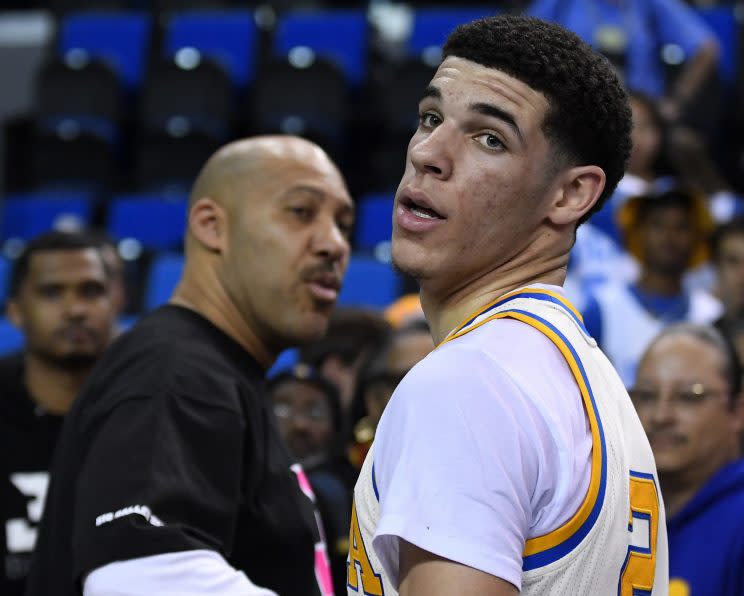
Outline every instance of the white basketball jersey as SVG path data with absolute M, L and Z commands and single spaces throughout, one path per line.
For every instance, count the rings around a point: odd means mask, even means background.
M 586 332 L 580 314 L 560 294 L 541 288 L 526 288 L 507 294 L 482 310 L 448 336 L 445 342 L 456 342 L 475 329 L 496 319 L 511 318 L 540 331 L 556 346 L 566 361 L 579 388 L 592 437 L 590 481 L 585 497 L 573 517 L 545 535 L 526 538 L 522 559 L 521 593 L 530 596 L 666 596 L 668 592 L 668 553 L 665 516 L 654 459 L 646 436 L 622 382 L 609 362 Z M 390 578 L 372 546 L 380 517 L 380 499 L 384 504 L 385 494 L 379 493 L 375 475 L 375 451 L 374 444 L 366 459 L 354 492 L 348 571 L 348 595 L 397 596 L 397 577 Z M 416 483 L 414 471 L 409 482 Z

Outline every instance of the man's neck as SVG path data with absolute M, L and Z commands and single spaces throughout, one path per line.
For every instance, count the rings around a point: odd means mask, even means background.
M 690 485 L 678 482 L 678 479 L 673 479 L 660 475 L 661 490 L 664 497 L 664 503 L 667 519 L 670 519 L 682 510 L 692 499 L 698 491 L 700 487 L 696 485 Z
M 71 407 L 92 367 L 71 369 L 44 359 L 26 351 L 24 358 L 24 383 L 33 401 L 47 412 L 56 415 L 65 415 Z
M 697 465 L 691 466 L 686 470 L 674 473 L 667 473 L 659 472 L 660 487 L 663 494 L 665 507 L 668 519 L 679 513 L 695 496 L 716 473 L 739 457 L 738 444 L 732 444 L 730 452 L 722 453 L 712 461 L 707 461 L 705 466 Z
M 526 274 L 522 271 L 516 271 L 506 274 L 494 275 L 489 279 L 480 280 L 480 283 L 470 284 L 461 290 L 442 297 L 428 292 L 425 281 L 421 285 L 421 302 L 436 346 L 445 339 L 450 332 L 474 313 L 511 291 L 533 284 L 563 285 L 566 273 L 564 259 L 559 259 L 551 266 Z
M 251 328 L 230 299 L 220 284 L 215 279 L 213 284 L 203 279 L 201 283 L 195 283 L 187 272 L 173 294 L 170 303 L 190 309 L 200 314 L 242 346 L 247 351 L 264 367 L 268 369 L 272 365 L 278 354 L 265 345 L 255 331 Z M 204 275 L 214 275 L 211 270 Z
M 681 294 L 683 287 L 682 276 L 674 274 L 667 274 L 650 271 L 644 268 L 637 283 L 638 287 L 645 292 L 662 296 L 672 297 Z

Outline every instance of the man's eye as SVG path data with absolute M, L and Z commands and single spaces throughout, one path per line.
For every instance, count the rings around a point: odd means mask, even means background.
M 500 139 L 496 135 L 489 133 L 484 133 L 476 137 L 476 140 L 485 147 L 489 149 L 500 149 L 504 148 L 504 145 Z
M 352 234 L 353 229 L 353 225 L 349 223 L 340 221 L 337 223 L 337 227 L 346 238 L 350 238 Z
M 57 297 L 61 295 L 61 288 L 54 286 L 43 286 L 39 287 L 37 291 L 39 296 L 48 299 L 52 299 Z
M 81 294 L 86 298 L 90 299 L 94 299 L 99 297 L 105 294 L 106 289 L 103 285 L 96 283 L 90 283 L 84 285 L 81 289 Z
M 432 128 L 438 126 L 441 122 L 441 118 L 434 113 L 430 112 L 425 112 L 419 116 L 420 124 L 424 127 L 428 128 Z
M 303 220 L 308 219 L 312 216 L 312 210 L 306 207 L 299 206 L 295 206 L 290 208 L 290 210 L 294 215 Z

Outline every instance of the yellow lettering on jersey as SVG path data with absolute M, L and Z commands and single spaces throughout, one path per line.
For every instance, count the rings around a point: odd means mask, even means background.
M 631 475 L 630 480 L 630 524 L 633 525 L 633 513 L 641 514 L 649 519 L 649 545 L 645 552 L 630 547 L 627 561 L 621 576 L 621 596 L 633 596 L 635 590 L 644 591 L 650 593 L 653 588 L 656 564 L 656 547 L 659 517 L 658 513 L 659 507 L 658 497 L 654 479 Z
M 690 596 L 691 592 L 689 584 L 685 581 L 676 577 L 675 579 L 670 580 L 669 591 L 669 596 Z
M 355 591 L 359 591 L 359 579 L 361 579 L 363 593 L 368 596 L 383 596 L 384 594 L 380 575 L 375 573 L 368 557 L 359 526 L 355 504 L 352 502 L 352 514 L 350 527 L 349 546 L 349 559 L 347 565 L 347 585 Z

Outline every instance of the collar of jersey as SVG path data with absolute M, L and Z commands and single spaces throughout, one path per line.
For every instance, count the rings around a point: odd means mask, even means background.
M 553 303 L 563 308 L 575 321 L 586 335 L 587 334 L 581 313 L 564 297 L 554 291 L 536 287 L 524 287 L 505 294 L 475 312 L 453 330 L 439 345 L 457 338 L 489 320 L 490 316 L 500 307 L 507 303 L 520 298 L 530 298 Z

